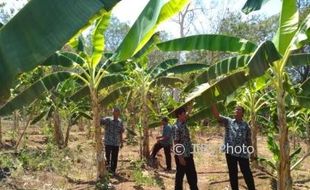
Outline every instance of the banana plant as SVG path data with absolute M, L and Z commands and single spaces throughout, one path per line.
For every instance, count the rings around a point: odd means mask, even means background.
M 254 150 L 252 154 L 251 155 L 252 166 L 257 168 L 258 166 L 257 158 L 258 156 L 257 144 L 258 124 L 257 122 L 258 118 L 257 118 L 262 107 L 267 105 L 268 104 L 268 100 L 266 100 L 266 96 L 269 92 L 263 89 L 269 86 L 266 79 L 265 75 L 262 76 L 254 80 L 249 81 L 245 86 L 245 88 L 240 89 L 239 93 L 239 97 L 237 97 L 237 102 L 238 100 L 239 104 L 243 106 L 248 114 L 250 119 L 251 133 L 251 137 L 252 145 Z
M 186 101 L 184 105 L 195 100 L 196 103 L 204 102 L 207 106 L 213 101 L 225 98 L 226 96 L 242 86 L 245 82 L 262 75 L 266 72 L 271 73 L 270 78 L 271 84 L 275 90 L 277 95 L 277 105 L 280 134 L 279 142 L 280 150 L 280 166 L 278 170 L 278 188 L 282 190 L 292 190 L 292 181 L 290 173 L 289 153 L 288 128 L 286 121 L 285 104 L 285 98 L 287 93 L 284 87 L 288 78 L 285 70 L 295 50 L 300 49 L 305 43 L 309 42 L 310 19 L 310 15 L 301 23 L 298 19 L 298 13 L 295 0 L 283 0 L 280 18 L 280 23 L 278 31 L 275 36 L 273 42 L 267 41 L 256 48 L 247 41 L 243 39 L 234 40 L 236 39 L 218 35 L 205 35 L 193 36 L 169 41 L 157 44 L 159 48 L 164 51 L 170 51 L 191 50 L 202 49 L 214 51 L 218 51 L 235 52 L 244 55 L 251 55 L 250 60 L 244 64 L 243 71 L 237 70 L 227 73 L 227 75 L 217 81 L 206 86 L 195 93 Z M 221 88 L 226 85 L 227 89 Z M 309 64 L 307 61 L 302 64 Z M 231 80 L 224 80 L 229 78 Z M 301 61 L 302 59 L 297 60 Z
M 89 21 L 89 25 L 95 23 L 95 29 L 92 35 L 92 50 L 89 54 L 81 52 L 79 55 L 63 55 L 74 63 L 75 69 L 69 72 L 81 82 L 84 82 L 87 90 L 82 90 L 81 94 L 85 93 L 90 95 L 93 121 L 93 126 L 95 129 L 95 134 L 97 162 L 97 179 L 103 179 L 106 173 L 104 163 L 104 159 L 101 138 L 101 129 L 99 125 L 99 104 L 98 92 L 101 85 L 106 86 L 102 82 L 103 77 L 108 77 L 108 73 L 104 68 L 114 62 L 125 61 L 131 57 L 143 47 L 155 32 L 158 26 L 164 21 L 168 19 L 183 8 L 189 1 L 187 0 L 171 0 L 167 2 L 163 0 L 158 1 L 149 1 L 129 31 L 125 38 L 111 58 L 107 59 L 102 62 L 102 57 L 104 49 L 104 32 L 109 22 L 111 12 L 109 12 L 118 1 L 90 1 L 84 2 L 85 6 L 78 7 L 82 3 L 68 6 L 62 5 L 55 6 L 45 2 L 42 2 L 46 8 L 51 7 L 60 7 L 65 13 L 69 10 L 65 7 L 75 8 L 77 7 L 82 8 L 89 7 L 86 12 L 81 10 L 77 11 L 74 18 L 78 15 L 82 17 L 85 21 Z M 75 41 L 74 39 L 78 37 L 80 27 L 74 26 L 78 29 L 69 35 L 65 32 L 61 34 L 67 35 L 62 39 L 61 43 L 58 43 L 50 48 L 41 48 L 39 45 L 37 49 L 27 47 L 34 44 L 29 42 L 25 49 L 32 51 L 27 53 L 27 55 L 32 55 L 31 52 L 40 52 L 35 56 L 29 57 L 34 58 L 23 62 L 30 63 L 25 65 L 35 66 L 43 61 L 49 56 L 48 61 L 56 61 L 64 56 L 54 55 L 50 55 L 58 49 L 76 33 L 75 37 L 70 42 Z M 58 20 L 63 21 L 63 25 L 70 26 L 68 23 L 80 26 L 78 22 L 71 20 L 62 19 L 67 17 L 60 14 Z M 45 36 L 49 36 L 35 28 L 35 32 Z M 58 31 L 62 31 L 62 28 L 57 28 L 56 33 L 60 34 Z M 34 67 L 27 67 L 23 72 Z M 42 1 L 31 1 L 40 4 Z M 41 51 L 48 49 L 48 56 L 46 52 Z M 31 9 L 25 9 L 32 14 Z M 80 58 L 78 59 L 72 59 L 72 56 Z M 100 9 L 102 5 L 107 9 Z M 16 72 L 12 74 L 13 78 L 16 74 Z M 48 19 L 54 18 L 49 15 Z M 50 40 L 47 42 L 52 42 L 55 40 Z M 46 20 L 45 24 L 50 22 Z M 25 40 L 19 40 L 21 43 Z M 4 60 L 10 60 L 9 57 Z M 96 12 L 92 11 L 96 8 Z M 59 14 L 56 10 L 55 14 Z M 38 19 L 41 17 L 36 15 Z M 25 31 L 24 29 L 17 31 Z M 36 56 L 41 54 L 44 56 Z M 25 17 L 20 17 L 25 20 Z M 81 60 L 82 63 L 77 63 Z M 86 6 L 88 2 L 90 5 Z M 34 59 L 38 57 L 41 59 Z M 94 13 L 92 16 L 90 13 Z M 54 65 L 55 63 L 50 64 Z
M 277 190 L 278 185 L 277 184 L 277 173 L 279 165 L 280 159 L 280 149 L 278 143 L 277 144 L 274 140 L 275 136 L 273 133 L 269 133 L 267 139 L 267 145 L 269 150 L 272 154 L 272 158 L 271 159 L 263 157 L 258 157 L 258 162 L 265 166 L 267 172 L 271 177 L 271 189 L 276 190 Z M 302 148 L 300 147 L 296 149 L 290 154 L 289 162 L 293 164 L 293 165 L 298 164 L 297 158 L 298 156 L 301 152 Z M 296 168 L 294 167 L 295 168 L 290 168 L 290 172 L 291 171 Z
M 203 64 L 186 64 L 176 65 L 178 61 L 177 59 L 169 59 L 158 64 L 151 68 L 147 68 L 147 62 L 139 61 L 141 62 L 136 62 L 132 68 L 129 72 L 129 78 L 127 86 L 131 86 L 133 93 L 133 97 L 134 97 L 141 102 L 137 104 L 140 106 L 140 118 L 142 126 L 143 132 L 143 140 L 142 153 L 139 155 L 143 155 L 147 159 L 149 155 L 149 133 L 148 118 L 150 111 L 155 112 L 153 106 L 151 102 L 152 92 L 157 88 L 163 88 L 162 91 L 165 91 L 164 88 L 178 87 L 180 83 L 185 83 L 181 78 L 176 75 L 183 74 L 195 71 L 207 69 L 207 65 Z
M 104 47 L 104 43 L 103 32 L 106 27 L 105 16 L 101 18 L 96 27 L 93 37 L 93 47 L 94 47 L 92 55 L 86 56 L 87 64 L 87 70 L 81 69 L 86 77 L 79 75 L 78 77 L 85 82 L 89 89 L 92 104 L 93 124 L 95 128 L 95 133 L 97 156 L 97 166 L 99 178 L 102 178 L 105 174 L 104 159 L 102 150 L 103 148 L 101 138 L 101 129 L 99 125 L 99 110 L 98 87 L 103 77 L 108 73 L 102 68 L 107 67 L 114 62 L 126 61 L 140 51 L 151 38 L 159 25 L 182 9 L 188 2 L 188 0 L 171 0 L 165 3 L 163 0 L 157 1 L 149 1 L 137 19 L 120 45 L 110 58 L 99 64 L 102 58 Z M 102 40 L 98 42 L 99 38 Z
M 9 97 L 9 90 L 12 86 L 13 82 L 18 74 L 32 70 L 65 44 L 72 36 L 79 32 L 80 29 L 87 25 L 90 20 L 97 15 L 100 10 L 110 11 L 120 0 L 108 0 L 72 1 L 62 1 L 34 0 L 27 3 L 25 7 L 6 24 L 1 28 L 0 35 L 0 44 L 11 44 L 9 45 L 3 45 L 1 49 L 0 64 L 0 79 L 2 87 L 0 91 L 0 105 L 3 105 Z
M 86 111 L 89 110 L 89 106 L 86 101 L 82 102 L 74 102 L 69 99 L 71 94 L 75 91 L 77 87 L 76 82 L 71 78 L 57 85 L 57 87 L 48 94 L 47 97 L 42 100 L 40 111 L 34 118 L 31 122 L 32 126 L 43 119 L 47 120 L 50 119 L 54 121 L 54 136 L 57 144 L 59 148 L 67 147 L 71 127 L 75 124 L 80 117 L 83 117 L 87 119 L 92 119 Z M 65 138 L 63 137 L 63 133 L 61 129 L 61 123 L 60 125 L 61 120 L 60 115 L 64 116 L 67 121 L 67 126 Z

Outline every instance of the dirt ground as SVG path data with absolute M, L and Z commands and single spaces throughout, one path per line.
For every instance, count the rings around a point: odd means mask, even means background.
M 22 170 L 20 169 L 14 170 L 10 176 L 0 180 L 0 189 L 34 189 L 51 190 L 70 189 L 74 190 L 95 189 L 95 181 L 96 175 L 94 147 L 93 140 L 87 138 L 87 132 L 82 132 L 78 131 L 77 127 L 73 127 L 69 142 L 69 149 L 73 154 L 73 158 L 70 158 L 71 166 L 67 171 L 62 172 L 62 174 L 46 170 L 36 171 Z M 199 144 L 205 144 L 205 150 L 195 154 L 194 158 L 198 175 L 198 185 L 200 190 L 222 190 L 229 189 L 229 185 L 228 176 L 224 154 L 219 150 L 223 140 L 223 130 L 211 128 L 213 130 L 208 130 L 202 134 L 196 134 L 193 138 L 193 142 Z M 122 190 L 170 190 L 174 189 L 175 166 L 173 159 L 173 172 L 164 172 L 165 160 L 162 149 L 158 155 L 159 165 L 158 169 L 151 168 L 146 166 L 141 170 L 144 176 L 148 176 L 156 181 L 156 184 L 150 185 L 139 184 L 135 179 L 132 167 L 132 162 L 139 159 L 139 146 L 126 145 L 120 150 L 117 176 L 110 179 L 111 185 L 111 189 Z M 310 158 L 307 158 L 299 168 L 292 172 L 294 183 L 294 189 L 303 190 L 310 189 Z M 38 128 L 30 128 L 27 132 L 27 147 L 31 147 L 37 149 L 44 149 L 45 136 L 41 134 Z M 271 189 L 270 185 L 271 177 L 266 173 L 260 170 L 253 170 L 257 190 L 267 190 Z M 271 156 L 266 147 L 266 139 L 260 135 L 258 138 L 258 148 L 260 156 L 270 157 Z M 241 173 L 239 171 L 239 180 L 240 190 L 247 189 Z M 151 146 L 155 142 L 154 138 L 160 132 L 157 130 L 152 131 Z M 185 176 L 184 181 L 184 190 L 189 190 Z M 3 149 L 0 151 L 9 151 Z

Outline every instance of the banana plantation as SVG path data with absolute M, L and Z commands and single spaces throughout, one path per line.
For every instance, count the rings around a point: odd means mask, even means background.
M 155 0 L 133 1 L 131 7 L 141 6 L 131 23 L 123 22 L 116 17 L 114 12 L 125 0 L 27 0 L 20 9 L 11 8 L 7 13 L 4 9 L 12 0 L 0 1 L 0 45 L 0 189 L 115 189 L 119 190 L 140 189 L 151 190 L 160 189 L 171 190 L 194 189 L 210 190 L 225 189 L 290 190 L 306 190 L 310 188 L 310 0 L 246 0 L 237 10 L 225 8 L 225 0 L 212 1 L 215 7 L 224 6 L 223 11 L 214 12 L 205 1 L 193 0 Z M 245 123 L 249 145 L 254 149 L 248 158 L 237 158 L 239 167 L 239 181 L 237 164 L 234 178 L 229 159 L 229 154 L 221 152 L 220 147 L 235 132 L 229 127 L 238 125 L 237 107 L 242 108 L 241 123 Z M 181 143 L 186 153 L 187 139 L 196 147 L 189 157 L 177 154 L 176 144 Z M 256 188 L 250 188 L 248 177 L 242 163 L 246 163 L 253 179 Z M 176 25 L 177 36 L 164 31 L 169 25 Z M 135 10 L 128 7 L 120 14 L 129 18 Z M 162 143 L 170 137 L 172 143 L 167 149 Z M 171 127 L 170 136 L 166 138 L 166 125 Z M 165 151 L 154 151 L 160 143 Z M 235 117 L 231 124 L 224 116 Z M 116 142 L 117 146 L 109 144 L 108 140 Z M 278 8 L 270 6 L 275 1 Z M 179 181 L 186 173 L 187 179 Z M 182 113 L 187 115 L 182 121 Z M 181 131 L 185 125 L 185 133 Z M 18 4 L 22 1 L 14 0 Z

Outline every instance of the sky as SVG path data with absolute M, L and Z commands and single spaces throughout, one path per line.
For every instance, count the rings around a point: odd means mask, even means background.
M 112 13 L 122 21 L 128 22 L 131 26 L 149 0 L 123 0 L 117 4 L 113 9 Z M 247 0 L 202 0 L 208 11 L 210 9 L 210 14 L 208 18 L 200 17 L 198 19 L 200 23 L 208 23 L 208 19 L 213 16 L 217 16 L 218 12 L 224 9 L 228 9 L 232 11 L 239 11 L 241 14 L 241 10 L 246 1 Z M 267 17 L 274 15 L 279 13 L 281 6 L 281 0 L 271 0 L 261 8 L 261 10 L 253 12 L 248 15 L 242 13 L 245 19 L 253 15 L 263 15 Z M 175 23 L 171 21 L 167 21 L 161 26 L 159 30 L 164 30 L 170 33 L 174 36 L 178 36 L 179 31 L 178 27 Z
M 224 10 L 228 9 L 231 11 L 237 11 L 241 12 L 241 10 L 246 0 L 199 0 L 204 3 L 207 10 L 207 17 L 202 15 L 195 20 L 196 24 L 200 26 L 200 28 L 211 25 L 210 21 L 212 17 L 217 16 L 222 16 L 221 14 Z M 119 18 L 122 22 L 126 22 L 132 25 L 149 0 L 122 0 L 114 7 L 112 11 L 113 15 Z M 261 10 L 253 12 L 248 15 L 243 14 L 244 19 L 245 19 L 254 14 L 269 16 L 279 13 L 281 5 L 281 0 L 271 0 L 263 6 Z M 0 0 L 0 4 L 6 3 L 5 7 L 6 11 L 13 10 L 14 14 L 15 12 L 26 4 L 27 0 Z M 174 21 L 168 21 L 159 27 L 159 30 L 163 30 L 171 34 L 172 36 L 177 37 L 179 36 L 179 27 Z M 207 29 L 201 29 L 200 33 L 204 33 L 208 32 Z

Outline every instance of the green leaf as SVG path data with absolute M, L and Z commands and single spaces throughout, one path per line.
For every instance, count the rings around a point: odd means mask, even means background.
M 1 84 L 0 99 L 2 101 L 8 98 L 9 92 L 12 82 L 18 74 L 32 70 L 39 64 L 43 62 L 51 55 L 58 50 L 75 34 L 100 10 L 105 7 L 108 11 L 119 1 L 103 0 L 90 0 L 86 1 L 80 0 L 70 0 L 66 1 L 58 0 L 53 1 L 47 0 L 31 0 L 26 5 L 17 15 L 1 28 L 0 35 L 0 44 L 3 44 L 0 49 L 1 53 L 0 60 L 0 81 L 7 81 Z
M 302 53 L 298 54 L 291 54 L 288 59 L 286 65 L 287 67 L 292 66 L 299 66 L 310 65 L 310 54 L 308 53 Z
M 298 94 L 297 95 L 297 99 L 300 106 L 306 108 L 310 108 L 310 78 L 308 78 L 301 86 L 302 91 Z
M 155 79 L 155 81 L 154 79 L 150 85 L 152 87 L 157 86 L 174 87 L 179 84 L 185 82 L 181 79 L 176 77 L 172 77 L 164 76 L 166 77 L 161 77 Z
M 303 88 L 302 94 L 305 96 L 309 96 L 310 98 L 310 78 L 309 78 L 304 82 L 303 83 L 301 86 L 302 90 Z
M 159 127 L 163 124 L 162 123 L 161 121 L 155 121 L 157 122 L 153 122 L 147 126 L 149 127 L 147 128 L 154 128 Z
M 278 52 L 274 45 L 271 41 L 266 41 L 262 43 L 253 54 L 248 64 L 249 70 L 249 74 L 252 79 L 263 75 L 268 68 L 270 68 L 271 64 L 275 61 L 281 59 L 281 55 Z
M 117 3 L 121 1 L 122 0 L 99 0 L 100 2 L 104 4 L 104 9 L 108 11 L 112 10 L 112 9 Z
M 274 137 L 273 135 L 268 135 L 267 143 L 268 149 L 272 152 L 273 156 L 273 159 L 277 162 L 278 162 L 280 158 L 279 159 L 280 155 L 280 150 L 278 144 L 275 142 Z
M 263 5 L 269 1 L 270 0 L 247 0 L 247 1 L 243 7 L 242 10 L 243 13 L 248 14 L 252 12 L 253 11 L 260 10 L 260 9 L 262 6 Z
M 92 120 L 93 119 L 90 115 L 85 113 L 86 112 L 79 112 L 79 115 L 89 120 Z
M 194 88 L 194 87 L 210 81 L 211 80 L 215 79 L 220 76 L 224 74 L 231 73 L 238 69 L 243 68 L 248 62 L 250 58 L 250 56 L 235 56 L 237 57 L 233 57 L 226 59 L 222 60 L 218 62 L 213 65 L 211 65 L 207 71 L 205 71 L 194 79 L 184 90 L 184 92 L 188 92 Z
M 165 70 L 170 67 L 177 64 L 178 63 L 178 59 L 169 59 L 167 60 L 166 60 L 158 64 L 149 70 L 148 73 L 152 74 L 150 75 L 154 75 L 158 74 L 164 70 Z
M 92 120 L 92 117 L 88 114 L 87 113 L 82 111 L 77 111 L 79 112 L 74 112 L 71 116 L 70 121 L 71 119 L 71 123 L 72 125 L 77 123 L 77 120 L 82 117 L 83 117 L 89 120 Z
M 110 75 L 104 76 L 100 82 L 99 87 L 98 85 L 98 90 L 108 87 L 112 85 L 123 81 L 127 79 L 122 75 L 120 74 L 112 74 Z M 69 98 L 74 101 L 78 101 L 83 98 L 88 97 L 89 97 L 90 93 L 89 87 L 86 85 L 85 85 Z
M 1 116 L 11 114 L 14 110 L 22 108 L 24 106 L 28 106 L 34 101 L 43 95 L 45 91 L 46 92 L 55 87 L 61 82 L 67 79 L 71 76 L 71 74 L 67 72 L 58 72 L 49 75 L 37 81 L 25 90 L 7 102 L 4 106 L 0 108 L 0 114 Z
M 179 12 L 191 1 L 188 0 L 169 0 L 162 8 L 156 23 L 144 37 L 143 39 L 137 48 L 135 52 L 139 51 L 149 40 L 151 37 L 155 32 L 159 25 Z
M 46 110 L 44 111 L 43 111 L 38 115 L 31 121 L 30 125 L 33 125 L 40 121 L 42 118 L 46 116 L 48 111 Z
M 210 85 L 206 83 L 199 86 L 192 93 L 188 95 L 183 106 L 184 106 L 191 102 L 194 102 L 199 105 L 204 106 L 210 106 L 213 102 L 225 99 L 226 97 L 232 93 L 250 79 L 246 76 L 244 71 L 240 71 L 221 79 L 215 83 L 211 85 Z
M 279 26 L 278 30 L 275 36 L 274 37 L 273 41 L 280 54 L 283 55 L 287 49 L 298 28 L 299 21 L 299 17 L 297 7 L 296 0 L 283 0 L 282 3 L 282 7 L 280 15 Z
M 158 43 L 160 39 L 159 38 L 159 33 L 155 33 L 150 39 L 143 47 L 143 48 L 138 51 L 133 57 L 134 59 L 138 59 L 142 57 L 146 56 L 155 48 L 157 43 Z
M 102 15 L 98 20 L 96 26 L 96 27 L 92 36 L 92 45 L 93 49 L 91 59 L 92 57 L 92 66 L 95 68 L 97 66 L 101 59 L 103 55 L 104 49 L 104 44 L 105 42 L 104 37 L 104 33 L 107 28 L 109 24 L 111 13 L 111 12 L 102 11 Z
M 256 47 L 257 46 L 253 43 L 247 40 L 235 37 L 226 36 L 222 35 L 209 34 L 205 34 L 203 35 L 198 35 L 180 38 L 164 42 L 157 44 L 158 48 L 163 51 L 181 51 L 185 50 L 189 51 L 194 50 L 204 50 L 217 51 L 230 52 L 244 54 L 248 54 L 254 51 Z
M 77 54 L 69 52 L 61 52 L 57 51 L 56 53 L 51 56 L 45 61 L 40 65 L 48 66 L 57 65 L 65 67 L 69 67 L 73 66 L 74 63 L 76 63 L 80 65 L 83 65 L 84 63 L 84 59 L 82 58 Z
M 202 106 L 201 105 L 202 109 L 194 113 L 193 115 L 189 116 L 188 121 L 188 123 L 192 123 L 201 121 L 202 120 L 207 118 L 211 118 L 213 117 L 210 107 L 206 107 Z M 217 108 L 219 112 L 225 111 L 223 110 L 225 109 L 223 103 L 219 103 L 221 104 L 217 104 Z
M 161 72 L 156 76 L 154 77 L 156 78 L 167 75 L 171 73 L 172 74 L 182 74 L 200 70 L 205 69 L 208 67 L 206 64 L 195 64 L 191 63 L 193 64 L 183 64 L 174 66 L 167 69 Z
M 306 18 L 301 24 L 293 39 L 293 41 L 291 45 L 290 50 L 294 50 L 298 49 L 307 44 L 309 44 L 310 30 L 310 13 Z
M 265 158 L 259 157 L 258 158 L 258 162 L 266 164 L 266 165 L 271 167 L 273 170 L 277 170 L 277 168 L 276 164 L 272 162 L 272 161 Z
M 300 153 L 302 149 L 300 146 L 299 148 L 297 148 L 294 152 L 290 154 L 290 161 L 292 161 L 299 153 L 300 155 Z
M 126 70 L 126 63 L 125 61 L 121 61 L 123 62 L 112 63 L 102 68 L 104 69 L 110 73 L 118 73 L 122 72 Z
M 82 34 L 82 32 L 87 28 L 95 21 L 97 17 L 95 15 L 90 21 L 89 19 L 89 24 L 88 24 L 81 29 L 74 37 L 70 39 L 68 43 L 65 45 L 67 45 L 76 50 L 78 51 L 76 52 L 84 52 L 84 48 L 85 50 Z
M 122 96 L 125 96 L 127 92 L 131 90 L 131 88 L 127 86 L 123 86 L 125 87 L 121 87 L 116 89 L 109 93 L 109 95 L 105 97 L 101 100 L 100 101 L 100 105 L 104 107 L 106 107 L 110 104 L 114 102 L 116 101 L 114 100 L 116 100 Z
M 164 4 L 164 0 L 157 0 L 155 1 L 153 0 L 148 2 L 148 3 L 139 16 L 129 31 L 125 38 L 117 49 L 113 57 L 115 62 L 116 61 L 120 61 L 125 60 L 131 57 L 136 51 L 139 45 L 142 41 L 143 39 L 153 27 L 156 24 L 160 11 Z

